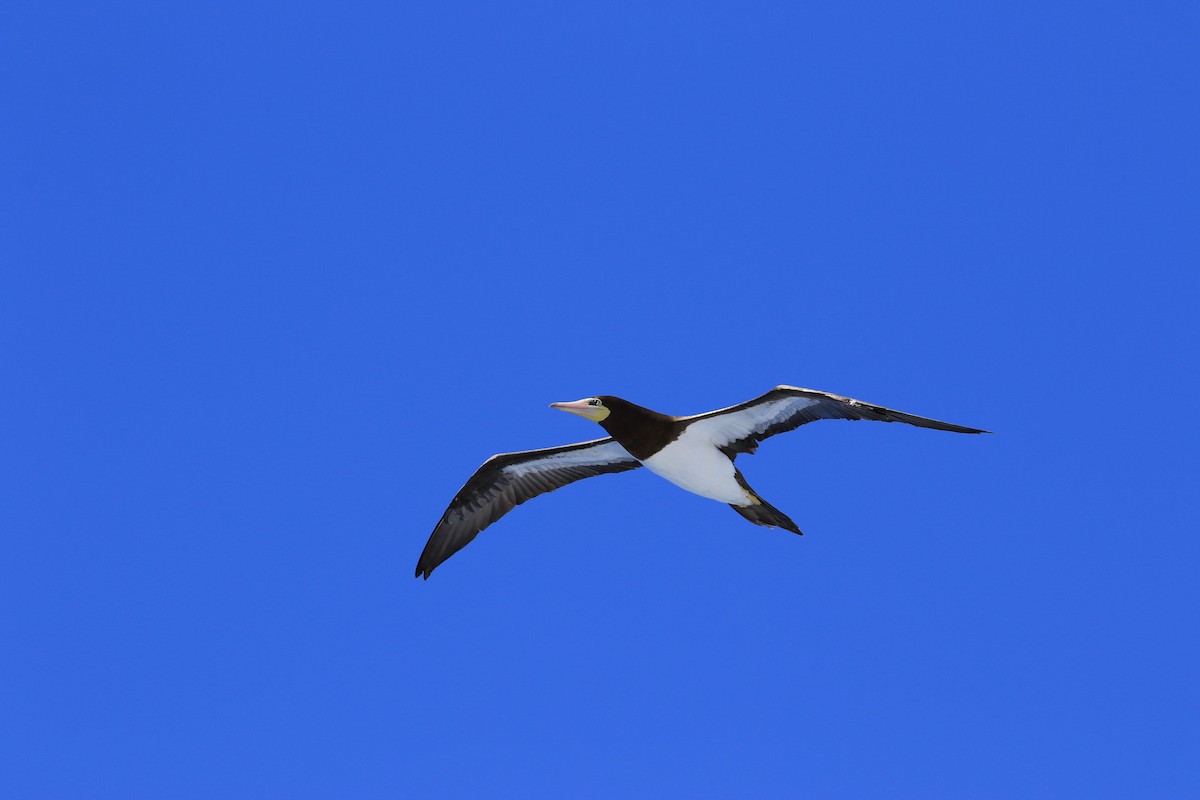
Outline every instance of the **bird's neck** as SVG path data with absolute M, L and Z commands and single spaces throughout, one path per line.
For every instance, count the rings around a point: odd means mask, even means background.
M 644 460 L 660 450 L 676 438 L 682 430 L 682 425 L 673 417 L 650 410 L 622 400 L 620 407 L 612 409 L 612 413 L 599 423 L 614 439 L 636 458 Z

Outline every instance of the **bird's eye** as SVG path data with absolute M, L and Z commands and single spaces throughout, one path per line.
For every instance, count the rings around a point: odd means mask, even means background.
M 593 406 L 597 406 L 601 405 L 601 401 L 597 398 L 592 398 L 587 401 L 588 405 Z

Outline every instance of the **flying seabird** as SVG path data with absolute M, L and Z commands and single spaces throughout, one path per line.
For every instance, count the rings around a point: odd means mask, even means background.
M 613 396 L 602 395 L 571 402 L 552 402 L 551 407 L 582 416 L 603 426 L 609 437 L 556 447 L 495 455 L 487 460 L 457 493 L 429 538 L 416 567 L 416 576 L 426 578 L 444 561 L 468 544 L 476 535 L 522 502 L 585 478 L 644 467 L 685 490 L 727 504 L 752 523 L 802 533 L 790 518 L 764 500 L 752 489 L 733 462 L 739 453 L 753 454 L 762 440 L 819 419 L 876 420 L 960 433 L 977 434 L 985 431 L 926 418 L 824 392 L 782 385 L 753 400 L 711 412 L 682 417 L 662 414 Z

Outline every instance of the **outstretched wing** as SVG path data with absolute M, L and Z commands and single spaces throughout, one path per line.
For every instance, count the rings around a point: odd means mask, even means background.
M 939 421 L 894 410 L 853 399 L 823 392 L 782 385 L 755 399 L 731 407 L 679 419 L 690 427 L 702 430 L 732 459 L 739 453 L 754 453 L 761 440 L 776 434 L 792 430 L 806 423 L 823 419 L 873 420 L 888 422 L 901 422 L 921 427 L 961 433 L 987 433 L 981 430 Z
M 427 578 L 436 567 L 465 546 L 481 531 L 518 505 L 537 496 L 585 478 L 638 468 L 642 464 L 611 437 L 597 440 L 551 448 L 495 455 L 486 461 L 457 493 L 427 542 L 416 568 L 416 576 Z

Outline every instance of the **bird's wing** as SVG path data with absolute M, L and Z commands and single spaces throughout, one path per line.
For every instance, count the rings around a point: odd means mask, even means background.
M 679 419 L 690 427 L 702 430 L 732 459 L 739 453 L 753 453 L 761 440 L 776 434 L 792 430 L 806 423 L 822 419 L 874 420 L 888 422 L 902 422 L 921 427 L 961 433 L 986 433 L 981 430 L 952 424 L 918 416 L 828 393 L 782 385 L 757 398 L 734 406 Z
M 551 448 L 495 455 L 486 461 L 457 493 L 429 538 L 416 567 L 416 576 L 427 578 L 435 568 L 471 541 L 477 534 L 521 503 L 579 480 L 607 473 L 621 472 L 639 467 L 641 463 L 610 437 L 596 440 Z

